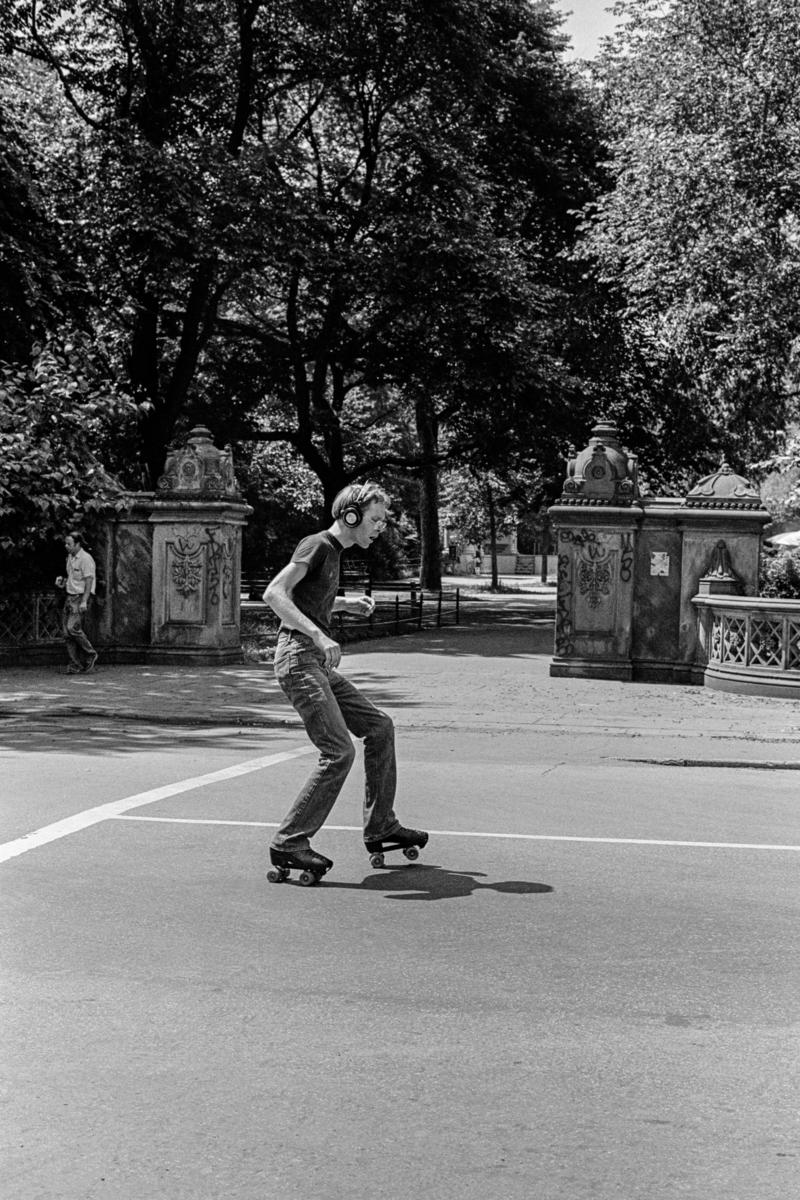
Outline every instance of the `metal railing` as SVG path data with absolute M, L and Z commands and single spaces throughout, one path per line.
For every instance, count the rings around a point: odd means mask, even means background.
M 63 637 L 61 623 L 62 598 L 53 593 L 38 592 L 34 593 L 11 593 L 0 597 L 0 646 L 14 649 L 60 642 Z
M 444 624 L 458 625 L 460 621 L 460 589 L 426 592 L 422 589 L 411 587 L 407 593 L 397 593 L 389 597 L 376 597 L 375 609 L 369 617 L 361 617 L 343 613 L 335 613 L 336 630 L 343 640 L 357 640 L 368 637 L 394 635 L 430 627 L 440 627 Z
M 375 596 L 375 607 L 369 618 L 341 612 L 334 614 L 333 637 L 342 642 L 352 642 L 376 637 L 398 635 L 428 628 L 459 624 L 461 611 L 460 589 L 442 590 L 435 592 L 412 588 L 407 592 Z M 243 646 L 263 650 L 275 644 L 279 621 L 267 606 L 243 606 L 241 613 L 241 637 Z

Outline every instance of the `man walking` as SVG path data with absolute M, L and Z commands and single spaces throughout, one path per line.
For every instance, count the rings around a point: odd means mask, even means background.
M 275 656 L 275 674 L 279 684 L 303 721 L 307 734 L 319 751 L 319 761 L 275 835 L 269 854 L 274 868 L 268 877 L 276 883 L 287 878 L 290 867 L 302 870 L 301 882 L 314 883 L 334 864 L 311 849 L 308 840 L 317 833 L 331 811 L 354 760 L 355 752 L 350 734 L 363 739 L 366 782 L 363 810 L 364 841 L 375 865 L 381 865 L 384 849 L 403 849 L 411 859 L 428 840 L 427 832 L 402 828 L 394 812 L 396 768 L 393 721 L 336 670 L 341 660 L 341 648 L 331 635 L 331 616 L 336 610 L 368 615 L 374 610 L 374 601 L 367 595 L 350 598 L 337 595 L 341 551 L 356 545 L 366 550 L 386 526 L 387 495 L 374 483 L 346 487 L 333 501 L 331 528 L 302 539 L 287 564 L 265 590 L 264 598 L 281 620 Z
M 65 588 L 66 594 L 62 617 L 62 627 L 69 660 L 67 674 L 88 673 L 93 670 L 98 656 L 85 632 L 83 625 L 96 589 L 96 571 L 94 559 L 83 547 L 82 535 L 72 530 L 65 538 L 65 547 L 67 551 L 66 575 L 56 578 L 56 586 Z

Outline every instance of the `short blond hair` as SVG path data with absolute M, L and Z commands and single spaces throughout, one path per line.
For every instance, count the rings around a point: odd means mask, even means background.
M 356 507 L 363 513 L 372 503 L 377 502 L 388 504 L 388 495 L 377 483 L 366 482 L 362 484 L 351 484 L 340 491 L 334 499 L 332 506 L 332 516 L 337 520 L 346 509 Z

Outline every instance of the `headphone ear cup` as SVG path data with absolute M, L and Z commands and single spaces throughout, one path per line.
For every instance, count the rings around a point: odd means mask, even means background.
M 348 527 L 353 528 L 357 527 L 362 522 L 362 514 L 360 509 L 355 505 L 348 505 L 343 511 L 341 515 L 344 522 Z

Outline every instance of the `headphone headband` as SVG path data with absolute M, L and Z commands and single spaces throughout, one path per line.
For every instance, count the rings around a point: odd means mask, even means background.
M 349 528 L 357 528 L 363 520 L 363 513 L 373 500 L 379 500 L 385 504 L 387 498 L 382 489 L 374 484 L 352 484 L 342 490 L 334 500 L 332 511 L 333 517 L 340 520 Z

